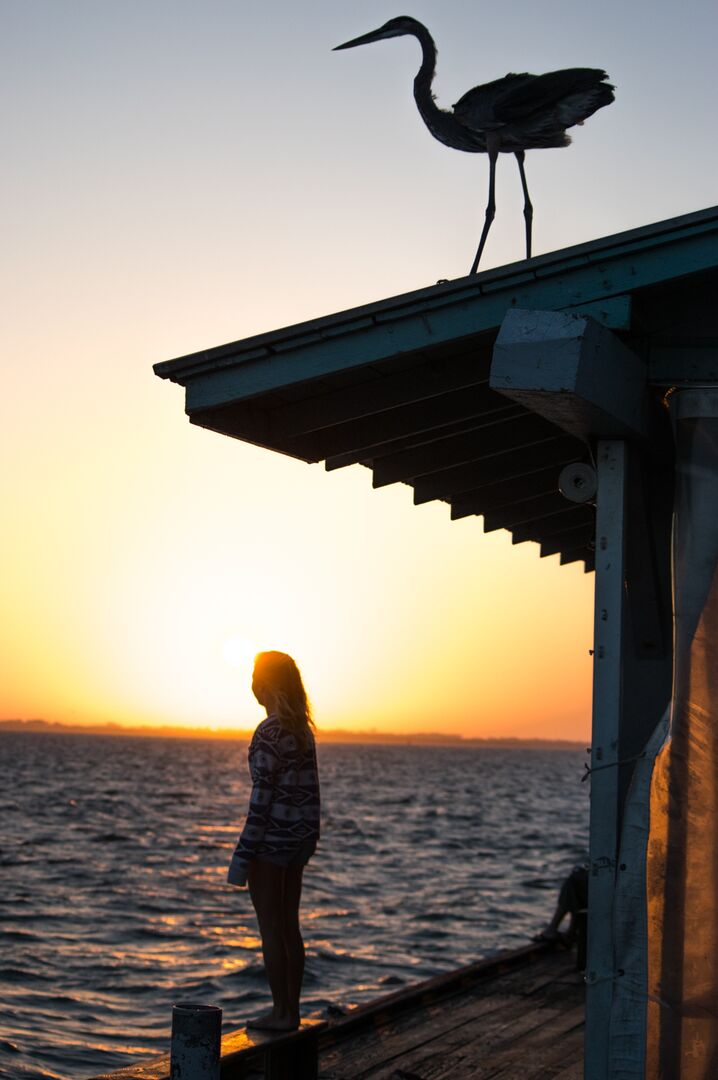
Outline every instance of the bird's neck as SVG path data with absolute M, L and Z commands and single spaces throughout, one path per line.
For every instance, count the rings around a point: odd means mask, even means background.
M 431 85 L 435 74 L 437 51 L 435 44 L 428 30 L 422 26 L 418 26 L 414 32 L 422 50 L 422 62 L 414 80 L 414 95 L 417 106 L 422 117 L 429 128 L 433 130 L 432 122 L 437 115 L 442 116 L 446 114 L 437 106 L 431 91 Z

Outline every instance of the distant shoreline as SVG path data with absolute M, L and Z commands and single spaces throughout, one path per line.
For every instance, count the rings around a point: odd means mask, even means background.
M 334 744 L 419 745 L 455 746 L 473 748 L 535 749 L 550 750 L 585 750 L 586 742 L 554 739 L 498 737 L 490 738 L 465 738 L 459 735 L 439 733 L 416 733 L 398 734 L 373 731 L 360 732 L 336 729 L 318 731 L 319 742 Z M 134 727 L 114 723 L 98 724 L 67 724 L 39 719 L 0 719 L 0 732 L 14 732 L 44 734 L 80 734 L 128 737 L 205 739 L 249 742 L 254 729 L 212 730 L 176 726 Z

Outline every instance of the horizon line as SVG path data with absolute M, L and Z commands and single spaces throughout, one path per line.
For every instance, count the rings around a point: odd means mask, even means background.
M 116 722 L 93 723 L 50 721 L 40 718 L 12 718 L 0 720 L 0 731 L 74 733 L 126 736 L 221 739 L 250 741 L 255 728 L 223 728 L 185 727 L 181 725 L 127 725 Z M 585 746 L 585 740 L 550 737 L 501 735 L 487 736 L 466 736 L 455 733 L 438 731 L 397 733 L 380 731 L 374 728 L 363 730 L 334 728 L 318 730 L 318 740 L 335 743 L 348 742 L 402 743 L 409 742 L 463 744 L 489 744 L 577 748 Z

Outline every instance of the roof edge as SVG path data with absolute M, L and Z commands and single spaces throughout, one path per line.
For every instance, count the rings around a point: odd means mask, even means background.
M 522 284 L 552 277 L 608 259 L 616 259 L 635 250 L 659 247 L 708 231 L 718 231 L 718 205 L 654 223 L 495 268 L 335 313 L 157 363 L 152 368 L 158 377 L 182 383 L 191 376 L 211 367 L 218 368 L 256 360 L 306 344 L 340 336 L 427 308 L 435 310 L 489 294 L 494 295 Z

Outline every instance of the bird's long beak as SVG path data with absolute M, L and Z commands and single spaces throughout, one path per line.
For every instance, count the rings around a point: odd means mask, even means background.
M 361 45 L 374 42 L 380 40 L 385 36 L 389 36 L 382 33 L 383 28 L 380 28 L 334 47 L 332 51 L 337 51 L 352 48 Z

